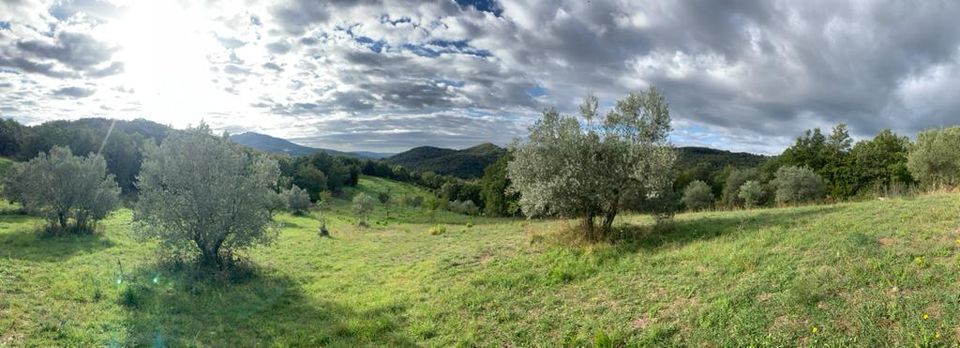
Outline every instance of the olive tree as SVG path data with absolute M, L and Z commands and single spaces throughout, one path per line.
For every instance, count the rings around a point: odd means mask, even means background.
M 811 201 L 823 198 L 825 190 L 823 180 L 812 170 L 806 167 L 786 166 L 779 169 L 773 182 L 776 188 L 776 199 L 778 203 L 799 203 Z
M 103 219 L 118 204 L 120 189 L 112 174 L 108 174 L 106 161 L 102 156 L 91 154 L 85 157 L 73 155 L 69 148 L 56 146 L 47 153 L 42 153 L 27 162 L 15 163 L 3 179 L 3 196 L 12 201 L 20 203 L 28 212 L 48 218 L 52 229 L 68 232 L 89 232 L 97 220 Z
M 941 129 L 935 129 L 919 132 L 916 142 L 912 147 L 907 158 L 907 167 L 914 178 L 929 187 L 940 186 L 957 187 L 960 183 L 960 126 Z
M 597 98 L 589 95 L 579 109 L 584 123 L 575 117 L 562 115 L 552 108 L 544 111 L 542 118 L 531 127 L 527 140 L 513 144 L 513 160 L 508 163 L 509 190 L 520 194 L 519 205 L 526 216 L 556 216 L 582 219 L 587 238 L 599 238 L 607 235 L 617 214 L 625 210 L 636 210 L 642 207 L 658 212 L 670 210 L 671 205 L 660 198 L 672 194 L 673 173 L 672 168 L 676 155 L 667 138 L 670 127 L 670 118 L 667 103 L 657 89 L 651 88 L 643 92 L 631 94 L 617 102 L 616 106 L 604 116 L 599 115 Z M 594 219 L 598 217 L 602 218 L 597 232 Z
M 762 184 L 758 181 L 754 180 L 749 180 L 744 183 L 740 187 L 737 195 L 744 203 L 747 208 L 752 208 L 758 206 L 763 199 L 764 191 Z
M 712 190 L 709 185 L 704 182 L 699 180 L 695 180 L 688 185 L 684 190 L 682 200 L 687 209 L 696 211 L 710 208 L 714 201 L 714 196 Z
M 287 200 L 287 205 L 291 212 L 296 215 L 304 215 L 309 209 L 312 203 L 311 203 L 309 194 L 306 190 L 302 189 L 296 185 L 293 185 L 291 189 L 284 192 Z
M 377 199 L 372 196 L 365 193 L 360 193 L 353 197 L 352 201 L 354 210 L 358 217 L 358 224 L 364 227 L 367 223 L 367 218 L 369 214 L 373 209 L 376 203 L 377 203 Z
M 139 179 L 140 197 L 132 219 L 139 225 L 135 229 L 142 237 L 158 239 L 164 249 L 173 250 L 179 257 L 192 251 L 200 253 L 200 262 L 205 265 L 223 267 L 237 250 L 272 241 L 275 236 L 269 209 L 274 186 L 280 176 L 277 163 L 263 155 L 248 152 L 225 137 L 214 136 L 205 124 L 171 134 L 158 146 L 148 145 Z

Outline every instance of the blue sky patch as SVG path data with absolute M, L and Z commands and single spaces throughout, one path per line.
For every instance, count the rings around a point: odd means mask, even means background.
M 400 23 L 412 23 L 412 19 L 409 17 L 404 16 L 397 19 L 391 19 L 391 18 L 388 14 L 384 14 L 386 15 L 381 16 L 380 21 L 382 23 L 389 23 L 395 26 Z
M 8 22 L 0 21 L 0 29 L 3 29 L 10 30 L 11 26 L 12 25 Z
M 437 79 L 433 81 L 437 84 L 442 84 L 455 87 L 457 88 L 461 88 L 465 86 L 465 82 L 464 81 L 460 81 L 452 80 L 441 78 L 442 79 Z
M 369 37 L 363 36 L 355 37 L 355 41 L 364 46 L 368 48 L 372 51 L 377 53 L 381 53 L 386 43 L 384 40 L 376 40 L 376 41 Z
M 491 13 L 499 18 L 502 15 L 503 9 L 497 1 L 493 0 L 456 0 L 456 3 L 462 8 L 468 8 L 472 7 L 478 11 Z
M 544 96 L 548 95 L 548 93 L 546 89 L 540 86 L 535 86 L 527 89 L 527 94 L 535 98 Z

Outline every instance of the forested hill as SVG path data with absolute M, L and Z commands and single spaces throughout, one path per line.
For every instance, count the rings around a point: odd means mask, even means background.
M 375 152 L 346 152 L 329 149 L 308 147 L 294 143 L 288 140 L 254 132 L 248 132 L 232 135 L 230 139 L 239 144 L 269 153 L 288 154 L 292 156 L 300 156 L 313 154 L 319 152 L 324 152 L 333 156 L 340 156 L 376 159 L 385 157 L 389 155 Z
M 702 166 L 713 171 L 718 171 L 729 165 L 738 168 L 745 168 L 756 167 L 760 165 L 770 157 L 749 153 L 728 151 L 702 147 L 677 147 L 678 156 L 676 164 L 677 168 L 691 168 L 697 166 Z
M 413 172 L 422 172 L 431 171 L 439 174 L 456 176 L 462 178 L 478 178 L 482 176 L 485 168 L 507 153 L 506 149 L 489 143 L 485 143 L 466 149 L 458 150 L 426 146 L 418 147 L 384 159 L 390 163 L 400 165 Z
M 432 171 L 439 174 L 451 175 L 463 178 L 474 178 L 482 176 L 484 168 L 506 154 L 506 149 L 486 143 L 474 147 L 458 150 L 428 146 L 418 147 L 384 159 L 389 163 L 401 165 L 411 171 L 418 172 Z M 677 168 L 684 168 L 701 167 L 713 171 L 718 171 L 729 165 L 738 168 L 756 167 L 763 163 L 769 157 L 748 153 L 741 153 L 701 147 L 678 147 Z

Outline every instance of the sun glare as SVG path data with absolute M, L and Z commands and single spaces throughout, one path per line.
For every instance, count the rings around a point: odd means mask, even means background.
M 187 7 L 176 1 L 135 1 L 128 4 L 126 13 L 120 20 L 112 24 L 108 33 L 120 47 L 117 56 L 125 65 L 126 72 L 122 82 L 124 86 L 132 88 L 144 117 L 178 126 L 198 123 L 207 113 L 216 110 L 224 93 L 216 87 L 208 59 L 218 45 L 210 33 L 209 23 L 199 9 Z

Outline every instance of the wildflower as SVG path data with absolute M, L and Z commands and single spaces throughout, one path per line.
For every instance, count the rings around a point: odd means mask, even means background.
M 812 327 L 811 331 L 814 335 L 815 334 L 818 332 L 818 329 L 815 325 L 814 327 Z
M 934 338 L 937 339 L 939 339 L 941 336 L 939 332 L 937 332 L 939 331 L 935 332 Z
M 922 319 L 924 320 L 928 320 L 929 319 L 929 315 L 927 313 L 923 313 L 922 315 Z

